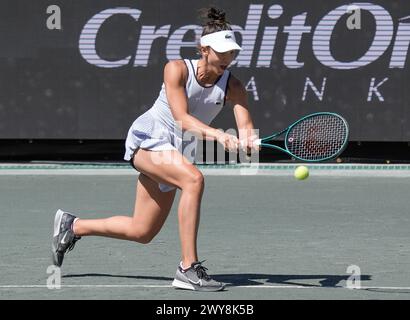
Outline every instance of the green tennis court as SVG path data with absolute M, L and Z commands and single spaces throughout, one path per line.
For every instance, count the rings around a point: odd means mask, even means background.
M 48 269 L 51 264 L 50 252 L 52 228 L 55 211 L 59 208 L 75 213 L 84 218 L 106 217 L 120 214 L 130 215 L 133 209 L 137 173 L 125 166 L 92 164 L 84 165 L 33 164 L 27 165 L 9 165 L 0 167 L 0 299 L 7 299 L 281 299 L 410 299 L 410 217 L 408 206 L 410 165 L 356 165 L 334 164 L 310 166 L 310 179 L 300 182 L 293 178 L 294 164 L 263 165 L 258 168 L 234 166 L 202 166 L 206 186 L 202 208 L 199 241 L 199 258 L 207 260 L 206 265 L 217 280 L 229 283 L 225 291 L 214 293 L 201 293 L 173 289 L 171 285 L 179 259 L 179 241 L 176 208 L 177 200 L 165 225 L 157 237 L 147 245 L 112 239 L 95 237 L 83 238 L 66 257 L 61 273 L 61 288 L 51 289 L 47 285 L 56 270 Z

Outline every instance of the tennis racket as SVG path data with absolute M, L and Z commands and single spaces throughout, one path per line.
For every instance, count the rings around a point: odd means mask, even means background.
M 295 122 L 282 131 L 261 139 L 254 141 L 262 147 L 276 149 L 282 151 L 299 160 L 310 162 L 316 162 L 328 160 L 335 158 L 341 154 L 347 145 L 349 133 L 349 128 L 346 120 L 338 114 L 327 112 L 321 112 L 308 115 Z M 273 144 L 273 139 L 285 134 L 284 144 L 285 148 Z

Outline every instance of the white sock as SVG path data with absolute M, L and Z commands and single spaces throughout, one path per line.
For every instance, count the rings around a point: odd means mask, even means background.
M 79 221 L 79 218 L 75 218 L 71 226 L 71 231 L 75 232 L 74 231 L 74 224 L 75 224 L 78 219 Z
M 190 268 L 191 267 L 186 268 L 184 267 L 182 262 L 181 260 L 180 265 L 181 268 L 184 272 Z

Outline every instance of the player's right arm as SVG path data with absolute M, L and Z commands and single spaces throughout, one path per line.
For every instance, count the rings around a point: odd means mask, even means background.
M 227 148 L 233 150 L 237 148 L 237 138 L 233 136 L 211 127 L 189 114 L 188 101 L 185 90 L 185 86 L 188 73 L 185 63 L 181 60 L 175 60 L 167 63 L 164 69 L 164 81 L 167 99 L 173 116 L 176 121 L 182 124 L 182 130 L 189 131 L 199 136 L 199 137 L 211 140 L 217 140 Z

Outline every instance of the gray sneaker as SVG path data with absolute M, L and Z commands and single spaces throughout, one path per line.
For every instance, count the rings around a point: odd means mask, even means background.
M 207 268 L 202 265 L 203 261 L 193 263 L 189 269 L 183 270 L 180 265 L 178 267 L 174 281 L 172 283 L 173 286 L 177 288 L 198 291 L 219 291 L 224 290 L 225 284 L 216 281 L 212 279 L 206 272 Z
M 62 264 L 64 258 L 64 254 L 68 251 L 70 251 L 74 248 L 75 242 L 82 238 L 77 236 L 76 236 L 72 230 L 72 225 L 76 217 L 69 213 L 64 212 L 59 209 L 55 215 L 54 226 L 54 230 L 52 244 L 52 257 L 54 265 L 60 267 Z

